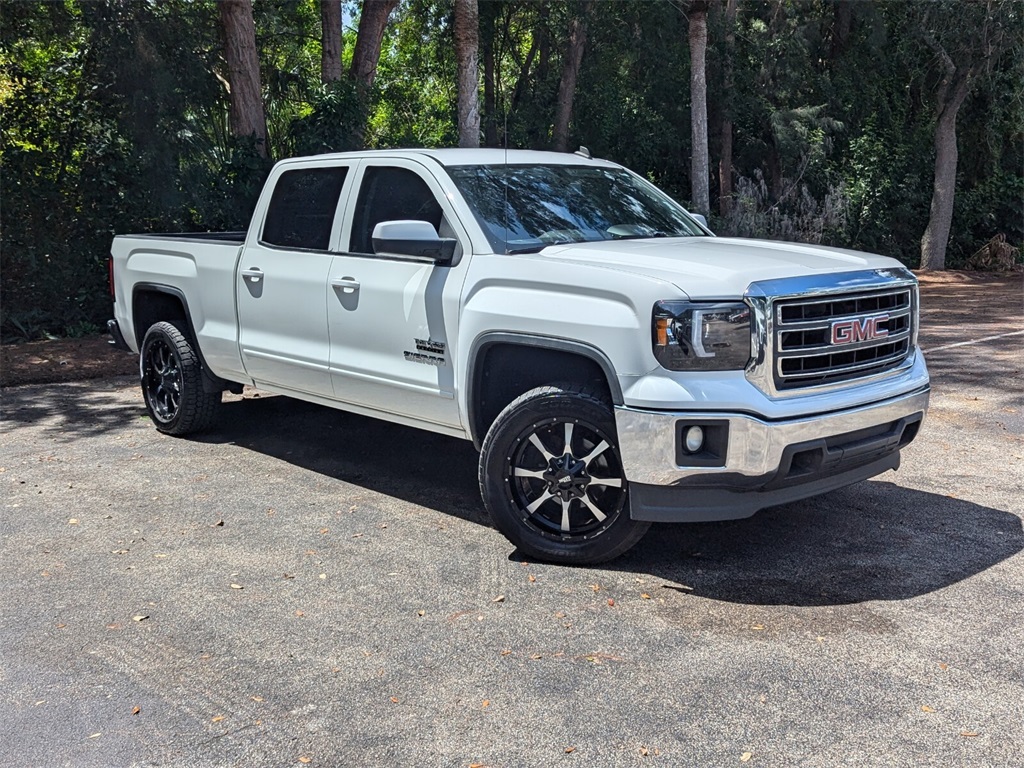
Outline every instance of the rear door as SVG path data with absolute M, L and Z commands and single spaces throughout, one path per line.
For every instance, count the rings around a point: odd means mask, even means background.
M 327 313 L 328 281 L 333 256 L 330 248 L 338 230 L 336 222 L 351 180 L 351 163 L 318 161 L 316 166 L 287 168 L 278 176 L 259 233 L 251 233 L 241 255 L 236 284 L 240 351 L 247 374 L 257 383 L 291 391 L 328 397 L 334 395 L 329 366 L 330 350 Z

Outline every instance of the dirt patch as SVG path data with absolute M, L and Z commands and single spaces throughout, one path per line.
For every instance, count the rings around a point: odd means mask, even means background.
M 136 355 L 115 348 L 108 343 L 108 335 L 69 339 L 60 339 L 1 345 L 0 350 L 0 387 L 28 384 L 74 381 L 123 375 L 137 374 L 138 362 Z
M 979 272 L 945 271 L 918 273 L 922 297 L 922 321 L 921 342 L 925 349 L 949 343 L 1024 329 L 1024 272 L 999 275 Z M 121 375 L 136 375 L 138 365 L 136 356 L 113 347 L 104 336 L 0 345 L 0 387 L 81 380 Z

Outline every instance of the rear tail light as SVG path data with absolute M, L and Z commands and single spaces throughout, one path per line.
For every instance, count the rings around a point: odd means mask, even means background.
M 114 278 L 114 265 L 113 258 L 111 255 L 108 259 L 108 278 L 109 290 L 111 298 L 116 301 L 116 296 Z

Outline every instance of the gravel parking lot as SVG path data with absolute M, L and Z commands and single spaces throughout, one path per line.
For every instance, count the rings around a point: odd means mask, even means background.
M 725 766 L 1018 766 L 1024 754 L 1024 298 L 1016 281 L 1005 290 L 997 313 L 989 283 L 932 286 L 925 292 L 923 338 L 935 380 L 931 413 L 899 472 L 733 523 L 655 527 L 629 555 L 602 568 L 569 568 L 525 561 L 485 520 L 476 483 L 476 456 L 471 444 L 259 393 L 232 399 L 217 431 L 201 439 L 170 439 L 152 429 L 131 377 L 2 389 L 0 561 L 0 764 L 12 766 Z

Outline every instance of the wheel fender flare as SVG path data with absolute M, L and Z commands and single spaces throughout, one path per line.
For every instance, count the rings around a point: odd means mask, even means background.
M 466 384 L 467 412 L 472 440 L 477 450 L 481 450 L 484 435 L 477 433 L 476 423 L 477 413 L 477 388 L 479 384 L 479 365 L 489 347 L 502 344 L 560 351 L 578 355 L 591 360 L 599 366 L 607 382 L 613 405 L 622 405 L 624 402 L 622 390 L 612 362 L 602 350 L 588 343 L 576 340 L 525 333 L 502 331 L 481 333 L 471 345 L 468 361 Z
M 137 327 L 135 307 L 141 293 L 160 293 L 172 296 L 180 301 L 184 312 L 188 335 L 192 340 L 195 351 L 199 358 L 201 364 L 202 380 L 204 390 L 210 393 L 221 392 L 230 387 L 231 383 L 211 373 L 202 351 L 195 329 L 191 311 L 185 294 L 180 288 L 162 284 L 141 282 L 133 286 L 131 307 L 132 313 L 133 332 L 140 347 L 143 339 L 148 328 L 141 329 Z

